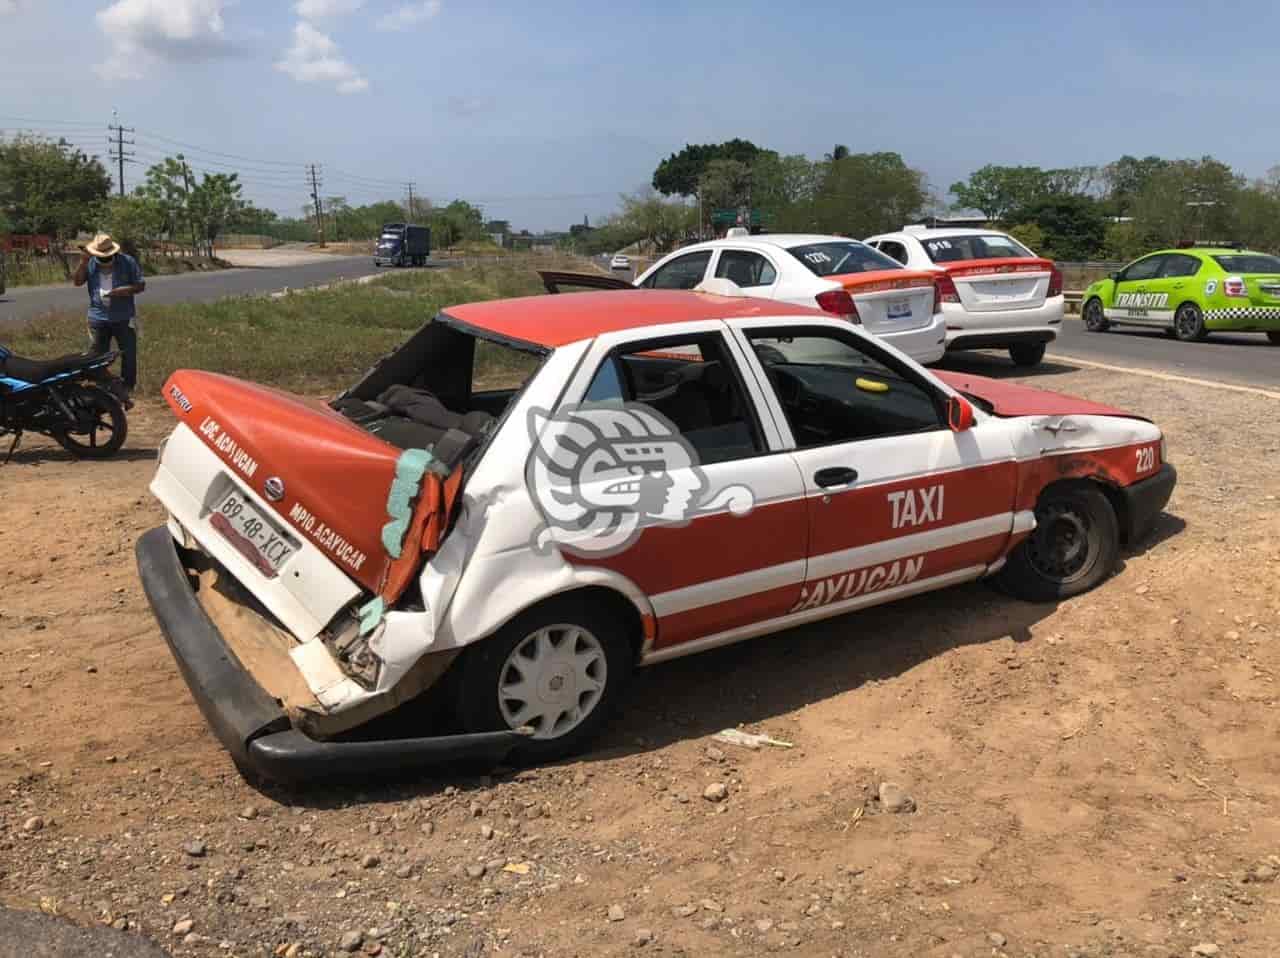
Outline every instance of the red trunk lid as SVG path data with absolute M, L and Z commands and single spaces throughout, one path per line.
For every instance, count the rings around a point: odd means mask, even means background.
M 456 470 L 447 485 L 429 471 L 424 479 L 399 561 L 388 553 L 382 541 L 382 527 L 389 522 L 388 497 L 402 451 L 356 426 L 323 403 L 223 375 L 180 369 L 166 383 L 163 395 L 179 419 L 225 462 L 227 473 L 259 495 L 301 538 L 317 547 L 350 577 L 375 593 L 398 592 L 410 572 L 399 566 L 416 566 L 423 550 L 436 547 L 462 470 Z

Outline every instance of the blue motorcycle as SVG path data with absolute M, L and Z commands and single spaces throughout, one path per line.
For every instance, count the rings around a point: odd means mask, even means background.
M 120 449 L 127 436 L 126 405 L 130 405 L 123 384 L 108 370 L 117 353 L 66 356 L 53 360 L 41 361 L 22 358 L 0 345 L 0 437 L 14 436 L 5 460 L 11 458 L 25 431 L 49 436 L 77 458 L 99 459 L 108 458 Z

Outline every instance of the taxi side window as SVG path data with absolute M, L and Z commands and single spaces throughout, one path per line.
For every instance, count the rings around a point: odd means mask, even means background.
M 664 265 L 647 278 L 642 285 L 647 288 L 664 289 L 691 290 L 701 282 L 711 257 L 711 250 L 706 250 L 680 256 Z
M 1128 267 L 1120 277 L 1120 282 L 1127 282 L 1149 280 L 1155 278 L 1161 269 L 1165 257 L 1161 255 L 1156 255 L 1139 260 Z
M 845 442 L 946 429 L 942 397 L 887 354 L 877 355 L 853 334 L 843 335 L 832 330 L 793 328 L 749 331 L 748 336 L 783 409 L 799 449 Z
M 879 250 L 902 264 L 906 264 L 908 255 L 904 245 L 898 242 L 886 240 L 879 243 Z
M 1201 264 L 1199 260 L 1192 256 L 1183 254 L 1176 254 L 1167 256 L 1159 274 L 1160 278 L 1174 278 L 1194 276 L 1199 270 Z
M 727 278 L 742 288 L 762 287 L 772 285 L 776 278 L 776 270 L 766 257 L 754 252 L 742 250 L 723 250 L 719 258 L 715 274 L 719 278 Z
M 644 404 L 669 421 L 677 434 L 687 441 L 702 464 L 745 458 L 765 451 L 762 434 L 733 359 L 720 333 L 705 334 L 629 345 L 614 350 L 597 371 L 585 395 L 585 404 Z

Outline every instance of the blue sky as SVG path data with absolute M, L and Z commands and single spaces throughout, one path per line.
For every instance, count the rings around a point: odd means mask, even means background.
M 1274 81 L 1280 14 L 1272 3 L 1207 4 L 847 3 L 496 3 L 426 0 L 0 0 L 0 131 L 32 127 L 96 146 L 114 107 L 137 132 L 139 159 L 156 159 L 182 141 L 198 167 L 241 166 L 250 198 L 289 214 L 304 204 L 303 164 L 323 163 L 326 193 L 361 202 L 399 194 L 404 181 L 438 202 L 459 196 L 483 203 L 486 213 L 532 229 L 555 228 L 615 209 L 618 195 L 646 185 L 658 160 L 686 144 L 740 136 L 782 152 L 818 156 L 840 141 L 855 151 L 894 150 L 925 172 L 938 193 L 986 162 L 1059 166 L 1105 162 L 1124 153 L 1219 157 L 1251 177 L 1280 162 L 1280 85 Z M 125 172 L 131 184 L 143 171 L 136 165 Z

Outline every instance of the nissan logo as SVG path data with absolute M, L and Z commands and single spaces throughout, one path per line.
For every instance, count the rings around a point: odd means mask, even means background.
M 278 502 L 285 496 L 285 486 L 283 480 L 278 477 L 271 477 L 266 480 L 264 488 L 264 492 L 267 499 L 273 502 Z

